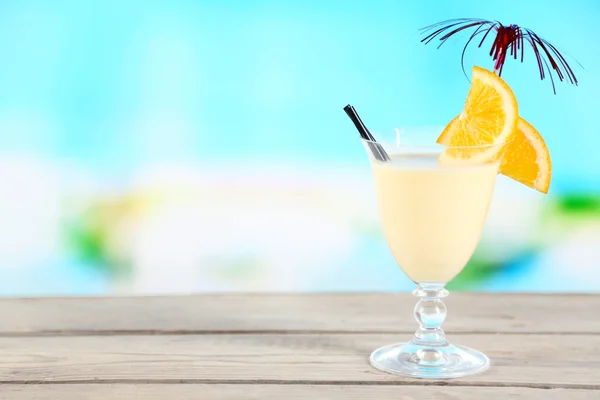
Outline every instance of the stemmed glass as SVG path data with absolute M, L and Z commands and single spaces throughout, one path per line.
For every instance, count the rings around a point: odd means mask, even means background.
M 435 142 L 443 128 L 404 128 L 388 135 L 376 134 L 380 141 L 361 139 L 371 161 L 380 218 L 385 236 L 393 256 L 406 275 L 418 285 L 413 293 L 418 299 L 414 312 L 418 327 L 411 341 L 380 347 L 371 354 L 370 361 L 375 368 L 392 374 L 418 378 L 439 379 L 460 377 L 484 371 L 489 365 L 489 359 L 480 351 L 449 343 L 441 326 L 447 314 L 443 300 L 449 293 L 444 287 L 464 268 L 477 246 L 493 192 L 503 145 L 478 146 L 447 148 Z

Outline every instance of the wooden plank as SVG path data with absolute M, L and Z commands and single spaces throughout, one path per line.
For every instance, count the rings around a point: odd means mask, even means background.
M 8 383 L 79 382 L 139 383 L 152 381 L 158 383 L 362 383 L 403 383 L 416 381 L 402 379 L 374 370 L 367 362 L 368 354 L 377 347 L 406 337 L 387 334 L 256 334 L 206 335 L 116 336 L 57 336 L 0 338 L 0 382 Z M 505 335 L 473 334 L 469 335 L 454 335 L 450 338 L 459 344 L 467 344 L 484 351 L 492 360 L 492 367 L 487 373 L 444 383 L 453 386 L 475 385 L 514 386 L 549 388 L 560 387 L 565 388 L 600 389 L 600 335 L 521 335 L 517 334 Z
M 303 385 L 221 385 L 187 384 L 183 385 L 161 384 L 146 385 L 142 384 L 99 384 L 71 385 L 54 384 L 50 385 L 0 385 L 0 396 L 14 400 L 84 400 L 107 399 L 136 400 L 140 399 L 151 400 L 162 400 L 166 398 L 185 399 L 197 398 L 219 400 L 237 400 L 252 399 L 259 400 L 281 398 L 292 400 L 337 399 L 349 400 L 370 398 L 375 399 L 430 400 L 449 400 L 453 399 L 470 400 L 518 399 L 531 400 L 587 400 L 600 397 L 600 391 L 563 389 L 552 389 L 554 390 L 509 387 L 503 388 L 477 387 L 395 386 Z
M 224 332 L 251 331 L 272 332 L 283 331 L 304 332 L 308 331 L 339 332 L 413 332 L 416 326 L 412 316 L 415 299 L 409 294 L 368 294 L 350 295 L 333 294 L 329 295 L 219 295 L 164 297 L 98 298 L 0 299 L 0 315 L 4 316 L 0 328 L 0 335 L 48 333 L 55 334 L 110 332 L 114 333 L 135 332 L 139 333 Z M 460 294 L 452 294 L 447 300 L 449 315 L 444 328 L 450 332 L 468 332 L 569 333 L 600 333 L 600 318 L 581 318 L 580 310 L 600 310 L 600 296 L 584 295 Z

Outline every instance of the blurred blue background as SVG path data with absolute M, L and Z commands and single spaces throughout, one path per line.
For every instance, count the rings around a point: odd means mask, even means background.
M 414 286 L 395 265 L 380 231 L 369 168 L 355 131 L 341 108 L 351 102 L 374 130 L 398 126 L 444 125 L 460 111 L 469 85 L 459 66 L 464 34 L 438 49 L 420 43 L 419 28 L 448 18 L 479 17 L 527 26 L 579 61 L 579 88 L 559 83 L 554 97 L 549 81 L 539 81 L 535 58 L 528 52 L 525 65 L 509 60 L 502 74 L 517 94 L 521 115 L 535 125 L 547 141 L 554 165 L 551 193 L 546 197 L 505 179 L 500 179 L 482 241 L 471 263 L 451 285 L 455 289 L 526 291 L 599 291 L 600 281 L 600 178 L 598 121 L 600 2 L 594 0 L 552 1 L 362 1 L 190 0 L 156 1 L 23 0 L 0 2 L 0 285 L 0 296 L 237 291 L 360 291 L 409 290 Z M 468 52 L 464 64 L 493 68 L 485 46 Z

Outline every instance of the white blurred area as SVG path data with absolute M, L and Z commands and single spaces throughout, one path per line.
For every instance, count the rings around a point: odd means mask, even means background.
M 384 239 L 380 231 L 370 172 L 367 165 L 327 167 L 288 164 L 262 165 L 254 163 L 194 164 L 169 163 L 148 167 L 123 185 L 115 186 L 77 164 L 45 162 L 40 158 L 14 155 L 0 157 L 0 220 L 0 295 L 89 294 L 144 294 L 241 291 L 308 292 L 316 290 L 349 291 L 410 289 L 411 285 L 395 267 L 384 246 L 365 250 L 365 236 L 382 245 Z M 495 278 L 479 286 L 485 290 L 594 291 L 600 283 L 600 276 L 594 273 L 595 245 L 600 238 L 600 224 L 591 220 L 583 224 L 561 225 L 559 235 L 548 221 L 544 232 L 543 210 L 550 205 L 547 198 L 500 176 L 477 256 L 502 266 L 521 256 L 545 248 L 536 262 L 508 278 Z M 74 220 L 95 232 L 102 255 L 94 269 L 82 262 L 66 269 L 62 266 L 77 259 L 77 251 L 66 244 L 65 225 Z M 379 287 L 372 282 L 383 281 L 395 276 L 398 282 Z M 364 268 L 345 268 L 352 263 L 364 264 Z M 90 279 L 102 282 L 90 286 Z
M 0 128 L 11 132 L 12 145 L 0 155 L 0 296 L 187 293 L 198 292 L 285 292 L 411 290 L 413 286 L 397 267 L 389 253 L 380 229 L 370 168 L 366 159 L 361 163 L 335 164 L 303 160 L 294 162 L 271 158 L 265 161 L 234 159 L 227 161 L 204 161 L 188 156 L 185 162 L 155 162 L 164 153 L 185 156 L 185 149 L 192 141 L 193 131 L 182 116 L 147 112 L 122 130 L 131 129 L 135 150 L 143 152 L 144 158 L 135 162 L 134 174 L 115 168 L 122 175 L 110 175 L 110 164 L 99 167 L 84 158 L 51 157 L 31 150 L 52 136 L 51 123 L 38 115 L 17 112 L 0 117 Z M 562 225 L 546 231 L 544 211 L 552 200 L 500 176 L 477 257 L 502 267 L 523 255 L 540 249 L 544 251 L 537 261 L 504 281 L 495 277 L 478 287 L 485 290 L 596 290 L 600 282 L 600 274 L 592 274 L 594 241 L 600 240 L 600 227 L 594 220 L 565 229 Z
M 370 170 L 367 164 L 330 166 L 298 164 L 223 163 L 167 163 L 151 165 L 117 185 L 77 163 L 45 161 L 40 157 L 5 155 L 0 158 L 0 295 L 143 294 L 241 291 L 278 292 L 408 290 L 412 287 L 387 253 L 380 230 Z M 595 291 L 600 283 L 600 274 L 595 274 L 596 244 L 600 239 L 600 224 L 594 219 L 565 225 L 548 217 L 543 211 L 552 206 L 551 198 L 539 194 L 500 176 L 482 239 L 475 256 L 500 266 L 508 265 L 515 259 L 540 250 L 537 260 L 515 274 L 495 277 L 479 285 L 482 290 L 571 291 Z M 91 232 L 102 255 L 95 261 L 78 262 L 77 249 L 68 244 L 67 228 L 73 221 Z
M 342 169 L 328 171 L 318 167 L 313 170 L 291 165 L 275 167 L 243 164 L 211 165 L 156 165 L 133 178 L 129 186 L 116 188 L 106 185 L 82 166 L 43 162 L 40 158 L 14 155 L 0 158 L 0 252 L 0 294 L 30 294 L 29 286 L 38 287 L 41 292 L 55 293 L 57 285 L 67 294 L 80 292 L 77 287 L 65 288 L 63 283 L 69 280 L 68 271 L 56 269 L 51 280 L 45 271 L 73 256 L 65 246 L 65 221 L 79 218 L 92 219 L 90 226 L 102 225 L 103 262 L 116 264 L 112 269 L 127 269 L 129 273 L 104 276 L 110 283 L 108 291 L 124 293 L 172 293 L 226 291 L 309 291 L 314 281 L 332 272 L 326 266 L 341 265 L 358 240 L 353 224 L 367 225 L 376 223 L 376 211 L 368 182 L 368 171 Z M 37 276 L 44 277 L 45 282 L 32 282 Z M 17 283 L 17 287 L 6 287 L 7 282 Z
M 134 230 L 131 256 L 135 280 L 132 286 L 133 292 L 241 291 L 310 291 L 315 281 L 332 272 L 326 267 L 340 265 L 360 239 L 351 225 L 372 223 L 376 216 L 371 193 L 361 189 L 362 179 L 353 180 L 348 177 L 366 175 L 358 170 L 351 173 L 349 169 L 330 170 L 289 165 L 265 166 L 244 164 L 198 166 L 193 168 L 170 165 L 157 166 L 136 179 L 135 190 L 154 203 L 140 217 Z
M 55 165 L 30 156 L 13 155 L 0 157 L 0 269 L 10 269 L 39 264 L 55 257 L 60 248 L 60 230 L 61 218 L 60 201 L 61 197 L 60 186 L 60 172 Z
M 79 166 L 43 162 L 38 158 L 12 156 L 0 158 L 0 184 L 4 191 L 0 199 L 0 295 L 87 294 L 129 293 L 138 294 L 241 291 L 312 291 L 316 288 L 335 291 L 378 290 L 368 280 L 374 275 L 397 276 L 398 284 L 380 289 L 404 288 L 402 272 L 388 270 L 389 265 L 368 265 L 371 258 L 388 260 L 374 253 L 357 253 L 365 235 L 373 235 L 382 242 L 369 166 L 343 166 L 326 168 L 321 166 L 235 164 L 211 165 L 158 164 L 139 174 L 125 187 L 111 187 Z M 538 233 L 542 209 L 548 199 L 501 177 L 498 184 L 478 254 L 501 264 L 544 245 L 551 247 L 534 266 L 521 272 L 503 290 L 571 290 L 575 287 L 583 291 L 592 290 L 599 284 L 597 274 L 592 274 L 594 241 L 600 238 L 600 225 L 590 223 L 581 228 L 574 228 L 559 240 Z M 81 278 L 73 280 L 73 270 L 56 267 L 76 256 L 65 244 L 64 230 L 65 220 L 81 218 L 89 226 L 101 227 L 102 263 L 110 264 L 103 273 L 92 278 L 105 281 L 104 285 L 80 288 Z M 344 270 L 354 257 L 362 257 L 365 269 Z M 346 277 L 339 284 L 333 283 L 336 275 Z M 79 274 L 85 274 L 86 265 L 79 265 Z M 562 277 L 560 281 L 547 278 L 548 274 Z M 487 286 L 493 291 L 498 285 L 493 281 Z M 329 287 L 318 283 L 329 280 Z M 538 289 L 535 282 L 544 282 Z

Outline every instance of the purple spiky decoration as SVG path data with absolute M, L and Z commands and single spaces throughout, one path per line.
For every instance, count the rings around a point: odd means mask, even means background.
M 427 35 L 420 41 L 427 44 L 438 38 L 440 42 L 438 48 L 454 35 L 468 29 L 475 29 L 464 46 L 461 57 L 462 68 L 466 75 L 464 67 L 464 55 L 470 43 L 478 36 L 483 35 L 477 47 L 481 47 L 490 34 L 494 39 L 489 53 L 494 62 L 494 72 L 501 76 L 507 56 L 524 61 L 524 57 L 526 44 L 530 45 L 536 57 L 541 79 L 544 80 L 546 76 L 550 78 L 555 95 L 556 91 L 553 70 L 560 81 L 566 81 L 577 86 L 578 82 L 573 71 L 562 54 L 550 43 L 529 29 L 512 24 L 504 25 L 497 21 L 469 18 L 461 18 L 443 21 L 421 29 L 421 33 Z

